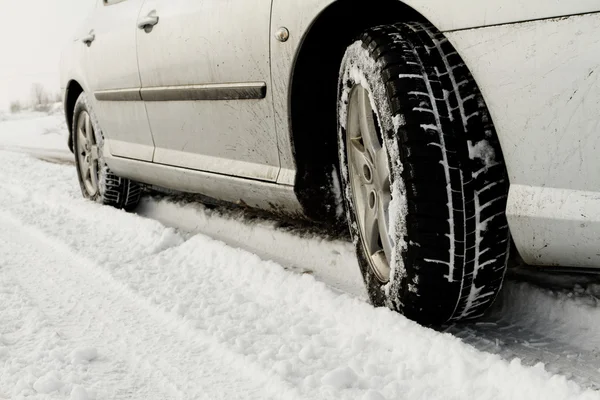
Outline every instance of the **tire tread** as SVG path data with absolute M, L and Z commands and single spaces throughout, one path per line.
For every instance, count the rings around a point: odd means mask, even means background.
M 364 266 L 367 258 L 359 253 L 362 246 L 356 245 L 371 300 L 377 305 L 392 304 L 405 315 L 420 322 L 436 324 L 480 316 L 494 300 L 502 284 L 510 240 L 505 214 L 508 179 L 499 143 L 486 105 L 474 79 L 462 59 L 445 36 L 428 23 L 412 22 L 377 27 L 368 30 L 360 36 L 363 48 L 381 69 L 380 75 L 385 87 L 388 103 L 394 115 L 401 115 L 407 124 L 391 134 L 398 143 L 403 164 L 402 178 L 405 184 L 408 209 L 406 242 L 408 247 L 403 254 L 406 276 L 396 287 L 396 302 L 386 299 L 381 285 Z M 495 153 L 495 166 L 486 166 L 482 160 L 471 158 L 467 144 L 487 140 Z M 400 74 L 420 74 L 424 79 L 405 79 Z M 456 266 L 450 276 L 450 263 Z M 473 296 L 480 290 L 486 295 Z M 436 128 L 422 129 L 425 124 Z M 450 185 L 450 196 L 445 186 Z

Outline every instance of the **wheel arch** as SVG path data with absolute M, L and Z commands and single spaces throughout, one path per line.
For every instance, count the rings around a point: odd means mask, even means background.
M 71 80 L 67 85 L 65 90 L 64 99 L 64 109 L 66 121 L 69 133 L 68 144 L 69 148 L 73 153 L 73 137 L 72 133 L 73 119 L 74 108 L 77 100 L 83 91 L 83 87 L 75 80 Z
M 295 183 L 296 194 L 308 218 L 318 221 L 343 223 L 344 216 L 339 214 L 339 200 L 332 188 L 338 178 L 332 171 L 339 171 L 337 151 L 337 97 L 339 68 L 346 49 L 361 32 L 373 26 L 406 21 L 429 21 L 411 7 L 397 0 L 376 0 L 369 3 L 363 12 L 357 14 L 355 3 L 346 1 L 334 1 L 322 10 L 315 18 L 305 33 L 294 59 L 289 93 L 291 142 L 297 171 Z

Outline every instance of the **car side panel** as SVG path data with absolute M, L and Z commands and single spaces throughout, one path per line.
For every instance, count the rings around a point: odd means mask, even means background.
M 451 2 L 444 0 L 407 0 L 403 2 L 412 7 L 423 15 L 441 31 L 447 31 L 527 21 L 551 18 L 600 11 L 600 3 L 596 0 L 559 1 L 536 0 L 455 0 Z
M 302 217 L 303 210 L 296 197 L 292 186 L 218 174 L 185 168 L 146 162 L 118 157 L 108 156 L 105 160 L 112 172 L 120 176 L 153 185 L 178 191 L 201 194 L 219 200 L 261 209 L 277 214 L 289 216 L 295 218 Z
M 137 18 L 144 0 L 128 0 L 111 5 L 99 5 L 96 9 L 93 17 L 89 23 L 88 30 L 94 32 L 96 38 L 89 47 L 81 43 L 87 58 L 86 72 L 89 91 L 88 95 L 93 98 L 96 113 L 112 154 L 129 158 L 151 161 L 154 153 L 154 144 L 145 108 L 139 93 L 141 87 L 136 50 Z M 130 97 L 125 101 L 122 93 L 127 93 Z
M 87 63 L 85 49 L 80 45 L 80 41 L 78 37 L 76 37 L 66 45 L 63 49 L 61 57 L 60 78 L 60 83 L 61 91 L 64 95 L 66 90 L 71 82 L 75 81 L 81 85 L 84 91 L 88 91 L 89 87 L 87 80 L 86 68 Z
M 92 10 L 86 18 L 81 21 L 81 25 L 78 28 L 63 46 L 61 50 L 60 66 L 59 70 L 60 74 L 60 87 L 63 99 L 65 118 L 74 110 L 67 110 L 68 89 L 72 82 L 76 82 L 83 88 L 84 92 L 89 92 L 89 87 L 87 79 L 87 67 L 88 63 L 87 56 L 88 54 L 86 46 L 82 46 L 81 38 L 85 36 L 89 31 L 89 24 L 95 12 L 95 8 L 99 6 L 101 0 L 99 0 L 92 6 Z M 67 142 L 68 146 L 72 151 L 72 136 L 70 135 Z M 69 133 L 73 126 L 68 126 Z
M 600 13 L 546 20 L 448 33 L 448 37 L 470 68 L 484 95 L 500 139 L 509 174 L 511 185 L 507 213 L 512 234 L 521 255 L 527 263 L 535 264 L 587 267 L 600 266 L 600 172 Z
M 268 181 L 276 181 L 279 173 L 279 163 L 270 79 L 269 32 L 271 0 L 179 0 L 147 0 L 143 8 L 142 15 L 154 12 L 161 19 L 151 32 L 140 31 L 138 35 L 138 50 L 142 91 L 156 145 L 155 163 Z
M 81 24 L 61 49 L 60 70 L 60 87 L 63 91 L 67 88 L 69 83 L 74 80 L 87 88 L 87 79 L 85 76 L 85 69 L 87 65 L 86 54 L 87 56 L 86 47 L 82 45 L 81 38 L 85 36 L 89 31 L 89 27 L 93 19 L 96 12 L 96 8 L 100 6 L 102 0 L 97 0 L 93 6 L 90 13 L 81 23 Z
M 288 28 L 291 34 L 287 42 L 281 43 L 271 39 L 273 95 L 281 164 L 280 181 L 293 182 L 295 174 L 295 165 L 290 133 L 291 129 L 289 117 L 291 92 L 290 84 L 296 57 L 301 48 L 304 37 L 320 14 L 336 0 L 274 0 L 272 15 L 272 38 L 278 28 L 284 26 Z M 496 24 L 500 24 L 600 11 L 600 0 L 579 0 L 575 2 L 564 1 L 526 0 L 455 0 L 450 7 L 448 0 L 406 0 L 402 2 L 415 9 L 442 31 L 449 31 Z M 358 13 L 362 5 L 358 2 L 347 2 L 349 7 L 356 7 Z

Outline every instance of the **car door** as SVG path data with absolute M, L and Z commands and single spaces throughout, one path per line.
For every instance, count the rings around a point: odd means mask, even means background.
M 91 21 L 89 34 L 82 40 L 89 46 L 87 59 L 88 85 L 98 120 L 103 131 L 107 146 L 112 155 L 147 161 L 153 161 L 154 145 L 145 108 L 140 95 L 141 83 L 139 75 L 136 49 L 137 19 L 144 0 L 99 0 L 97 8 Z
M 145 102 L 156 148 L 153 162 L 181 167 L 267 181 L 276 181 L 279 171 L 279 159 L 270 84 L 269 40 L 271 0 L 146 0 L 140 15 L 140 32 L 138 36 L 138 57 L 142 87 L 142 97 Z

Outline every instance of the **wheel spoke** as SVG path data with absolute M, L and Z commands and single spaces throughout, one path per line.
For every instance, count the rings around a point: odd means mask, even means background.
M 390 171 L 387 154 L 385 148 L 380 148 L 375 155 L 375 175 L 376 183 L 381 190 L 385 193 L 390 193 L 391 180 L 390 179 Z
M 363 224 L 364 234 L 364 240 L 367 251 L 371 256 L 381 249 L 379 245 L 379 226 L 377 214 L 377 204 L 372 209 L 370 202 L 369 197 L 373 192 L 367 194 L 367 200 L 364 206 Z
M 372 182 L 372 179 L 374 167 L 370 159 L 370 157 L 366 152 L 360 141 L 360 138 L 350 140 L 351 162 L 357 175 L 361 177 L 361 182 L 364 184 Z
M 89 114 L 86 113 L 85 118 L 85 132 L 86 134 L 89 147 L 91 147 L 95 142 L 94 138 L 93 137 L 93 131 Z
M 99 154 L 98 147 L 97 145 L 92 145 L 90 151 L 90 157 L 92 162 L 96 162 L 99 158 Z
M 90 163 L 89 173 L 91 186 L 90 189 L 92 189 L 92 192 L 96 193 L 98 186 L 98 180 L 97 165 L 94 161 Z
M 82 178 L 85 179 L 87 169 L 89 168 L 86 158 L 81 152 L 78 153 L 79 163 L 79 167 L 81 174 Z
M 361 87 L 358 95 L 360 127 L 362 139 L 363 139 L 364 146 L 374 160 L 376 152 L 380 150 L 381 148 L 375 124 L 377 123 L 374 119 L 369 95 L 366 89 Z
M 83 175 L 84 182 L 88 183 L 91 181 L 91 177 L 90 173 L 91 171 L 91 167 L 89 164 L 85 164 L 84 168 L 85 168 Z
M 78 147 L 80 152 L 81 152 L 85 151 L 87 146 L 88 140 L 83 129 L 85 129 L 83 127 L 79 126 L 77 132 L 78 130 Z
M 391 199 L 391 195 L 387 193 L 382 193 L 379 198 L 379 201 L 377 213 L 378 227 L 382 246 L 387 259 L 391 261 L 392 257 L 393 248 L 392 241 L 389 235 L 390 230 L 389 223 L 389 206 Z

